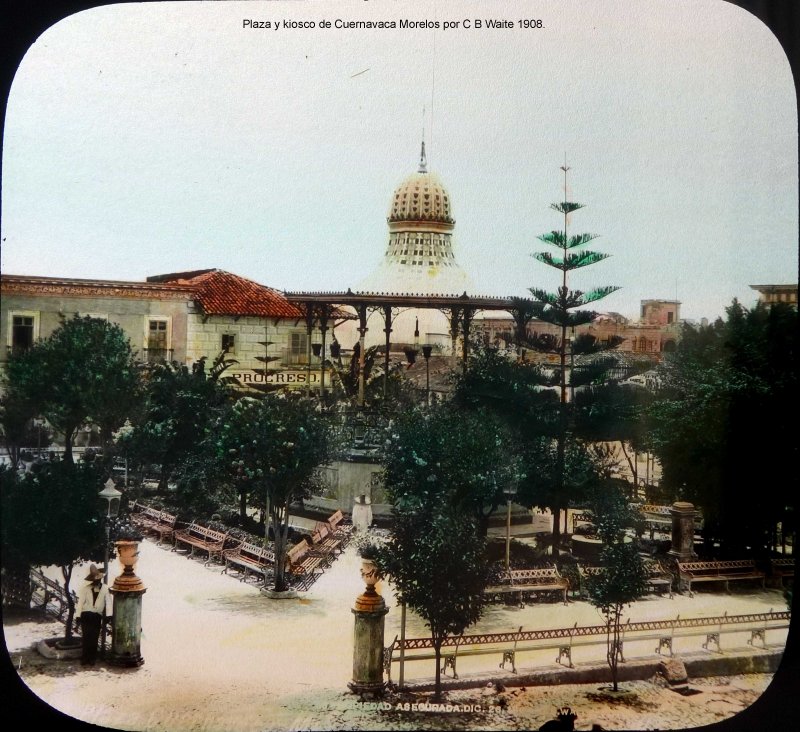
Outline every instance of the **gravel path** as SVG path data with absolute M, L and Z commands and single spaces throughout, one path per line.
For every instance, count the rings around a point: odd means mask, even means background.
M 138 572 L 148 589 L 143 598 L 142 668 L 121 670 L 101 663 L 90 670 L 73 661 L 51 661 L 40 656 L 33 648 L 40 639 L 61 634 L 63 626 L 26 619 L 4 618 L 4 631 L 11 660 L 26 685 L 40 698 L 66 715 L 103 727 L 141 732 L 258 732 L 267 730 L 422 729 L 536 729 L 554 715 L 556 707 L 567 705 L 579 714 L 575 729 L 591 729 L 593 723 L 616 729 L 681 729 L 726 719 L 753 702 L 769 684 L 770 675 L 691 680 L 702 693 L 686 698 L 649 681 L 624 684 L 629 693 L 609 700 L 595 685 L 473 690 L 448 693 L 448 703 L 468 705 L 469 712 L 411 710 L 411 704 L 428 699 L 430 694 L 391 698 L 391 710 L 360 703 L 346 688 L 352 673 L 352 602 L 361 589 L 358 558 L 351 546 L 300 600 L 267 600 L 252 586 L 220 573 L 220 568 L 146 542 L 142 543 Z M 783 607 L 780 593 L 755 591 L 731 594 L 698 593 L 695 598 L 647 599 L 631 607 L 632 619 L 760 611 Z M 485 632 L 519 627 L 546 627 L 599 622 L 596 612 L 585 602 L 575 602 L 566 607 L 559 603 L 541 603 L 522 609 L 491 608 L 476 630 Z M 386 643 L 399 632 L 399 615 L 389 586 L 382 591 L 391 609 L 386 622 Z M 431 676 L 432 670 L 426 662 L 408 666 L 407 678 Z M 423 623 L 410 614 L 407 635 L 423 633 Z M 486 658 L 466 659 L 488 670 Z

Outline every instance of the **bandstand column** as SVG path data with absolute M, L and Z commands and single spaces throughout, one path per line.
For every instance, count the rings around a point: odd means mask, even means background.
M 358 373 L 358 407 L 363 409 L 365 400 L 365 336 L 368 329 L 366 325 L 367 318 L 366 305 L 358 305 L 358 311 L 359 325 L 358 329 L 359 335 L 359 350 Z

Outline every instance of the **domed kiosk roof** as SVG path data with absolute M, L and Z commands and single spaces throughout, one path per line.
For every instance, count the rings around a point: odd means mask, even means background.
M 405 221 L 433 221 L 453 225 L 454 221 L 451 214 L 450 197 L 442 182 L 436 174 L 423 170 L 414 173 L 407 177 L 395 190 L 388 219 L 389 223 Z

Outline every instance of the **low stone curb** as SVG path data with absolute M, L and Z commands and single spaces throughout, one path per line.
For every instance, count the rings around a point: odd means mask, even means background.
M 507 673 L 485 673 L 465 675 L 458 679 L 442 678 L 441 685 L 443 690 L 453 690 L 485 687 L 489 682 L 499 683 L 507 687 L 571 684 L 611 683 L 611 673 L 607 664 L 595 662 L 578 664 L 573 668 L 550 666 L 517 674 Z M 679 658 L 684 663 L 690 682 L 692 677 L 729 676 L 753 673 L 773 673 L 777 670 L 783 655 L 783 649 L 729 651 L 722 655 L 704 652 L 684 655 Z M 618 678 L 620 682 L 652 679 L 658 672 L 663 658 L 632 659 L 618 666 Z M 412 691 L 428 691 L 434 689 L 434 679 L 426 679 L 421 681 L 404 684 L 404 689 Z

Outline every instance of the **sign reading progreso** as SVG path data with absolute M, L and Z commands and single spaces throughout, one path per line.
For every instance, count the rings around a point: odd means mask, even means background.
M 295 371 L 286 370 L 271 372 L 266 374 L 254 371 L 236 372 L 231 373 L 230 376 L 235 377 L 242 386 L 258 384 L 267 384 L 279 386 L 305 386 L 309 384 L 317 386 L 320 382 L 320 372 L 300 370 Z M 326 382 L 329 382 L 329 377 L 326 377 Z

